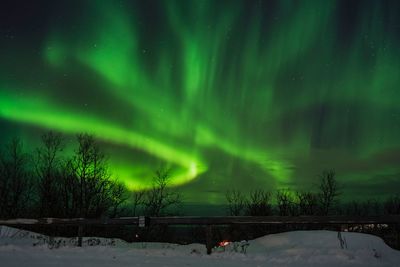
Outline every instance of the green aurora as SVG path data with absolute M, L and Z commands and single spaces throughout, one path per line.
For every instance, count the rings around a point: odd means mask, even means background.
M 48 130 L 63 132 L 71 141 L 75 133 L 88 132 L 96 135 L 109 155 L 112 172 L 131 189 L 143 189 L 150 186 L 154 171 L 159 167 L 171 168 L 173 186 L 184 193 L 186 201 L 213 204 L 223 203 L 226 190 L 264 188 L 271 191 L 279 188 L 308 189 L 314 185 L 318 173 L 327 168 L 336 170 L 347 197 L 367 198 L 399 193 L 400 177 L 400 1 L 310 1 L 211 1 L 202 0 L 128 1 L 88 1 L 41 1 L 6 5 L 1 14 L 0 112 L 1 139 L 5 142 L 12 136 L 20 136 L 32 150 L 37 145 L 40 134 Z

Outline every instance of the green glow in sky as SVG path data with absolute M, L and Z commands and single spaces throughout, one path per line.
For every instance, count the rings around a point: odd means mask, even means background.
M 175 175 L 173 182 L 175 186 L 190 181 L 206 170 L 206 166 L 192 155 L 169 146 L 141 134 L 115 126 L 110 123 L 97 118 L 91 117 L 87 118 L 82 114 L 60 110 L 52 105 L 45 102 L 43 97 L 36 101 L 26 98 L 21 99 L 15 98 L 10 98 L 6 95 L 1 95 L 1 104 L 0 115 L 5 118 L 24 123 L 28 123 L 50 129 L 68 133 L 85 132 L 94 134 L 99 138 L 112 143 L 125 145 L 134 148 L 140 149 L 147 153 L 169 162 L 174 163 L 185 170 L 178 175 Z M 132 189 L 140 188 L 140 185 L 135 184 L 135 180 L 141 177 L 131 177 L 118 175 Z M 145 183 L 144 189 L 152 183 Z
M 50 129 L 62 132 L 69 136 L 83 131 L 97 135 L 109 154 L 112 171 L 132 189 L 149 187 L 155 169 L 162 166 L 171 168 L 173 185 L 185 192 L 189 201 L 216 203 L 223 201 L 225 190 L 235 188 L 246 190 L 262 187 L 271 190 L 288 187 L 309 188 L 314 183 L 316 175 L 326 168 L 336 169 L 339 178 L 349 191 L 367 197 L 375 190 L 377 196 L 394 193 L 388 183 L 400 183 L 400 117 L 400 27 L 400 4 L 395 1 L 297 1 L 211 1 L 160 0 L 156 1 L 44 1 L 43 7 L 34 7 L 30 13 L 19 8 L 2 22 L 4 35 L 0 45 L 5 53 L 0 70 L 0 123 L 5 125 L 2 136 L 7 137 L 19 132 L 18 127 L 33 136 Z

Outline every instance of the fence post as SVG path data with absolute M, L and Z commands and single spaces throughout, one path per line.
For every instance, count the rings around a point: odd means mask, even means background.
M 213 241 L 212 234 L 212 225 L 207 225 L 206 228 L 206 242 L 207 254 L 210 255 L 212 251 L 212 239 Z
M 397 224 L 396 225 L 395 229 L 396 233 L 397 245 L 397 249 L 400 249 L 400 224 L 399 223 Z
M 83 225 L 79 225 L 78 228 L 78 247 L 82 247 L 82 243 L 83 229 Z

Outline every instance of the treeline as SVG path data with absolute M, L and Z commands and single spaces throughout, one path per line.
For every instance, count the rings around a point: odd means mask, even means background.
M 40 144 L 33 151 L 27 152 L 20 139 L 15 138 L 0 148 L 0 218 L 37 217 L 81 217 L 90 218 L 147 215 L 147 216 L 182 215 L 182 195 L 169 187 L 170 177 L 167 170 L 157 170 L 153 178 L 152 185 L 149 189 L 137 192 L 130 192 L 110 171 L 106 154 L 102 151 L 98 142 L 93 135 L 83 133 L 76 135 L 75 150 L 66 149 L 66 142 L 60 133 L 49 132 L 42 135 Z M 231 190 L 226 192 L 228 215 L 237 216 L 245 215 L 250 216 L 264 216 L 273 215 L 288 216 L 311 215 L 356 215 L 360 216 L 390 214 L 400 214 L 400 196 L 393 196 L 383 201 L 371 200 L 360 202 L 341 203 L 340 198 L 342 190 L 336 179 L 336 174 L 332 169 L 321 174 L 313 190 L 309 191 L 295 191 L 288 189 L 281 189 L 273 193 L 260 189 L 252 191 L 246 194 L 238 190 Z
M 0 218 L 37 217 L 74 217 L 97 218 L 104 216 L 115 217 L 127 214 L 133 216 L 139 213 L 150 216 L 161 216 L 166 214 L 181 203 L 180 194 L 172 192 L 168 189 L 169 176 L 167 171 L 160 170 L 156 172 L 151 189 L 133 194 L 127 190 L 125 186 L 114 177 L 108 166 L 107 157 L 101 149 L 98 142 L 93 135 L 83 133 L 76 136 L 76 148 L 70 156 L 66 151 L 65 140 L 60 133 L 48 132 L 42 136 L 40 145 L 32 152 L 26 151 L 21 140 L 15 137 L 0 150 Z
M 113 179 L 107 165 L 106 158 L 93 136 L 86 134 L 79 134 L 76 138 L 78 147 L 70 157 L 64 157 L 63 152 L 65 147 L 63 137 L 59 134 L 50 132 L 43 135 L 41 144 L 32 154 L 25 151 L 21 140 L 16 138 L 7 144 L 0 155 L 0 217 L 5 218 L 28 217 L 97 217 L 109 212 L 113 215 L 117 213 L 120 205 L 125 201 L 125 187 Z
M 309 191 L 296 191 L 289 189 L 280 189 L 273 193 L 260 189 L 251 191 L 247 195 L 238 190 L 230 190 L 226 192 L 226 198 L 228 205 L 228 214 L 232 216 L 267 216 L 271 215 L 288 216 L 305 216 L 318 215 L 316 216 L 337 215 L 374 216 L 388 214 L 400 214 L 400 196 L 393 196 L 381 201 L 376 200 L 354 201 L 343 203 L 339 200 L 342 193 L 342 188 L 339 184 L 336 178 L 336 174 L 334 170 L 325 170 L 319 175 L 317 184 L 313 190 Z

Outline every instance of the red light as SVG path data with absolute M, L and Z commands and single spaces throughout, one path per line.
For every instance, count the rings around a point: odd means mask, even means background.
M 230 242 L 226 240 L 225 240 L 223 241 L 222 241 L 218 243 L 220 247 L 222 247 L 226 246 L 230 244 Z

